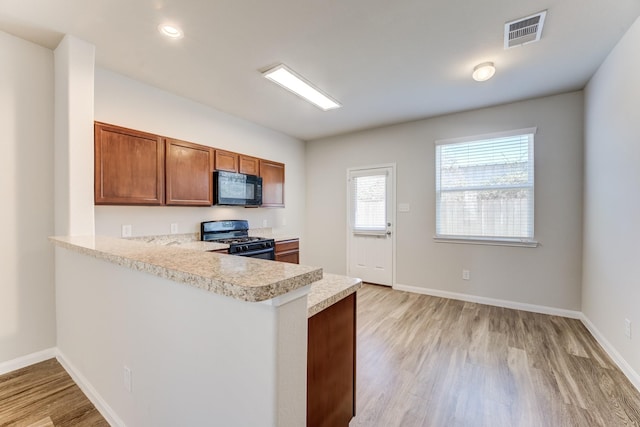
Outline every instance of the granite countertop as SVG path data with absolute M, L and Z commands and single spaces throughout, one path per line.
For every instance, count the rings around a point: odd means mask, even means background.
M 127 240 L 139 241 L 158 245 L 171 246 L 178 246 L 182 248 L 204 251 L 211 251 L 215 250 L 228 249 L 229 245 L 222 243 L 217 243 L 213 241 L 200 241 L 200 233 L 187 233 L 185 234 L 143 236 L 127 238 Z M 260 237 L 267 239 L 273 238 L 276 242 L 296 239 L 300 238 L 292 235 L 285 235 L 277 233 L 273 233 L 269 227 L 262 229 L 253 229 L 249 230 L 249 236 Z
M 345 298 L 358 290 L 362 285 L 361 279 L 325 273 L 323 279 L 312 283 L 310 292 L 307 297 L 308 318 L 327 308 Z
M 120 265 L 137 270 L 142 271 L 219 294 L 242 300 L 255 302 L 269 299 L 312 283 L 307 299 L 308 318 L 316 314 L 355 292 L 363 285 L 361 279 L 331 274 L 323 274 L 320 268 L 211 253 L 207 251 L 229 248 L 227 244 L 200 241 L 198 233 L 193 234 L 147 236 L 124 239 L 97 236 L 75 237 L 51 237 L 52 241 L 60 246 Z M 277 240 L 288 240 L 298 238 L 290 236 L 278 236 Z M 262 231 L 261 237 L 270 238 L 274 236 Z
M 220 245 L 214 243 L 189 240 L 180 241 L 175 239 L 163 244 L 155 238 L 124 239 L 100 236 L 66 236 L 49 238 L 58 246 L 136 270 L 141 271 L 240 300 L 254 302 L 268 300 L 321 280 L 323 275 L 322 268 L 207 252 L 202 245 Z

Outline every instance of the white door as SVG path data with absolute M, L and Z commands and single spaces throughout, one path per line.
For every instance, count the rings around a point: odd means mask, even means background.
M 347 232 L 348 256 L 348 275 L 361 278 L 365 282 L 393 286 L 394 208 L 394 183 L 395 169 L 394 164 L 376 167 L 364 168 L 352 168 L 348 170 L 348 228 Z

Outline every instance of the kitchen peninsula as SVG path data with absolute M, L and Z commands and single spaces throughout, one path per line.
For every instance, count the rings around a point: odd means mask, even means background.
M 320 268 L 206 252 L 183 245 L 165 245 L 106 237 L 51 237 L 56 246 L 56 263 L 58 339 L 61 361 L 95 401 L 112 425 L 198 425 L 210 421 L 215 425 L 301 426 L 306 423 L 307 318 L 352 295 L 361 285 L 360 280 L 328 275 L 325 279 Z

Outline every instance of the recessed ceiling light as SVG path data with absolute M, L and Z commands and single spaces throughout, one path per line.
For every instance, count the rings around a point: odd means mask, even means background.
M 496 70 L 493 62 L 487 62 L 479 64 L 475 67 L 472 74 L 472 78 L 477 81 L 485 81 L 489 79 L 494 75 Z
M 341 104 L 311 85 L 310 83 L 287 67 L 283 64 L 280 64 L 263 72 L 263 76 L 320 108 L 325 111 L 333 109 L 340 108 Z
M 181 29 L 178 27 L 174 25 L 166 24 L 162 24 L 158 26 L 158 28 L 159 32 L 164 35 L 170 38 L 175 39 L 179 39 L 183 37 L 184 35 Z

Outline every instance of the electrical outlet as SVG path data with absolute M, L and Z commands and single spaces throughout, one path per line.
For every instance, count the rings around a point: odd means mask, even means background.
M 262 226 L 263 228 L 267 228 L 268 226 L 268 221 L 267 219 L 263 219 Z
M 129 392 L 132 392 L 132 373 L 131 369 L 126 366 L 124 366 L 124 385 L 125 389 Z
M 465 269 L 463 269 L 462 272 L 462 279 L 465 280 L 470 280 L 470 271 Z
M 122 225 L 122 233 L 121 233 L 123 238 L 131 237 L 132 235 L 132 225 Z
M 629 319 L 625 319 L 625 336 L 629 339 L 631 339 L 631 322 Z
M 177 234 L 178 232 L 178 223 L 171 223 L 170 230 L 171 234 Z

